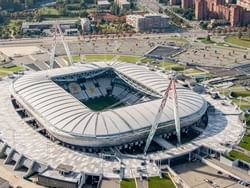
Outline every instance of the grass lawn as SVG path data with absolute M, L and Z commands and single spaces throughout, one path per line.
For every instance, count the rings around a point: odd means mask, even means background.
M 139 61 L 142 57 L 135 56 L 131 56 L 121 55 L 118 59 L 118 61 L 126 62 L 131 63 L 135 63 Z
M 120 188 L 136 188 L 136 185 L 134 179 L 123 179 L 120 184 Z
M 111 61 L 114 57 L 114 55 L 108 54 L 99 54 L 101 55 L 97 54 L 99 55 L 93 54 L 95 55 L 85 55 L 85 60 L 88 61 Z
M 78 62 L 81 61 L 81 57 L 78 55 L 74 55 L 76 56 L 72 56 L 72 58 L 74 62 Z M 66 57 L 65 58 L 68 62 L 68 58 Z
M 199 37 L 196 39 L 205 44 L 213 44 L 216 43 L 212 40 L 210 39 L 209 41 L 207 37 Z
M 146 63 L 151 62 L 156 60 L 152 58 L 144 58 L 139 61 L 142 63 Z
M 24 69 L 20 66 L 13 66 L 9 68 L 4 68 L 0 67 L 0 76 L 4 76 L 10 73 L 11 73 L 22 70 Z
M 229 153 L 229 156 L 228 157 L 233 160 L 239 159 L 247 162 L 250 163 L 250 157 L 249 157 L 243 153 L 233 150 Z
M 226 89 L 218 88 L 219 93 L 220 92 L 224 92 L 225 95 L 229 95 L 230 92 L 233 92 L 231 93 L 232 97 L 238 98 L 236 97 L 245 97 L 250 96 L 250 90 L 245 89 L 244 87 L 238 86 L 234 86 Z
M 124 106 L 124 104 L 122 103 L 118 103 L 121 101 L 113 97 L 109 97 L 109 96 L 107 97 L 102 97 L 95 99 L 93 99 L 83 102 L 86 106 L 95 111 L 100 111 L 110 107 L 113 106 L 113 108 L 118 107 Z
M 160 65 L 162 67 L 166 70 L 169 70 L 182 71 L 184 70 L 184 66 L 176 63 L 170 62 L 161 62 Z
M 239 103 L 241 102 L 240 101 L 239 99 L 234 99 L 236 98 L 232 99 L 233 103 L 237 104 L 238 106 L 239 104 L 241 105 L 240 106 L 241 109 L 246 109 L 250 108 L 250 102 L 244 101 L 242 99 L 241 104 Z
M 185 38 L 181 37 L 176 37 L 172 36 L 174 37 L 167 38 L 167 40 L 177 42 L 183 43 L 187 43 L 188 42 Z
M 187 69 L 183 72 L 187 75 L 192 75 L 201 74 L 205 74 L 207 73 L 197 69 L 194 69 L 190 68 L 192 69 Z
M 240 97 L 246 97 L 250 96 L 250 91 L 248 90 L 242 90 L 240 91 L 232 91 L 231 96 L 233 97 L 237 97 L 235 98 Z
M 59 16 L 60 14 L 60 13 L 57 9 L 53 8 L 44 7 L 46 8 L 42 8 L 40 11 L 41 15 L 48 16 L 52 15 L 55 16 Z
M 244 36 L 240 39 L 239 40 L 238 36 L 229 36 L 225 38 L 225 41 L 232 44 L 233 45 L 241 46 L 243 47 L 250 48 L 250 38 Z
M 214 44 L 215 42 L 211 40 L 208 40 L 205 38 L 201 40 L 202 43 L 207 44 Z
M 169 178 L 167 174 L 165 174 L 164 173 L 163 178 L 157 177 L 152 177 L 148 178 L 148 187 L 151 188 L 175 188 L 175 186 L 172 182 L 170 178 Z
M 249 151 L 250 151 L 250 135 L 245 135 L 241 141 L 239 145 L 241 147 Z
M 176 63 L 169 62 L 165 61 L 167 62 L 161 62 L 160 65 L 162 67 L 166 70 L 182 71 L 184 70 L 184 66 Z

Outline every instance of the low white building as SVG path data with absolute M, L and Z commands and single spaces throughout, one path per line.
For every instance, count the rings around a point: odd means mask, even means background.
M 53 33 L 53 31 L 52 31 L 55 24 L 58 23 L 60 26 L 65 35 L 70 35 L 71 32 L 68 32 L 69 30 L 73 31 L 74 29 L 74 36 L 77 29 L 78 31 L 78 24 L 79 20 L 75 19 L 77 20 L 62 20 L 54 21 L 56 20 L 37 22 L 24 22 L 22 25 L 21 29 L 23 34 L 37 34 L 37 35 L 41 34 L 52 35 Z M 64 32 L 66 31 L 67 29 L 67 32 Z
M 97 3 L 98 7 L 101 9 L 109 9 L 111 5 L 111 3 L 107 0 L 98 0 Z
M 126 18 L 126 22 L 133 27 L 134 27 L 137 32 L 147 32 L 145 31 L 154 32 L 160 32 L 165 31 L 169 24 L 169 17 L 165 15 L 161 14 L 145 14 L 144 16 L 140 15 L 128 15 Z
M 81 25 L 83 33 L 89 33 L 91 30 L 91 23 L 89 19 L 87 18 L 81 18 Z

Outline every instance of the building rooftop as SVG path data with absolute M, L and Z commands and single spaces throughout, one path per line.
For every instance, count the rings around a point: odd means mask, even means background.
M 47 122 L 45 127 L 54 129 L 58 135 L 61 130 L 65 134 L 69 134 L 73 136 L 93 137 L 98 138 L 116 136 L 126 133 L 132 133 L 136 130 L 141 132 L 150 127 L 158 110 L 161 100 L 160 98 L 155 100 L 114 109 L 110 109 L 98 112 L 93 111 L 83 104 L 77 99 L 57 85 L 52 79 L 54 77 L 82 72 L 87 72 L 107 68 L 112 68 L 121 73 L 134 80 L 147 88 L 149 88 L 156 93 L 161 94 L 166 90 L 169 80 L 160 76 L 153 72 L 134 64 L 114 62 L 110 64 L 98 62 L 99 63 L 86 64 L 58 69 L 43 71 L 24 76 L 13 83 L 13 91 L 17 97 L 21 97 L 23 102 L 32 108 L 34 115 L 41 117 Z M 178 85 L 177 89 L 179 108 L 179 115 L 182 120 L 186 119 L 193 120 L 197 118 L 206 111 L 207 106 L 205 100 L 197 94 L 190 90 Z M 160 121 L 161 123 L 172 122 L 174 119 L 172 104 L 172 100 L 168 100 L 164 112 Z
M 77 19 L 73 20 L 68 19 L 70 20 L 65 19 L 67 20 L 51 20 L 39 22 L 24 22 L 22 25 L 22 27 L 26 26 L 35 25 L 52 25 L 56 23 L 56 22 L 60 24 L 74 24 L 78 21 Z
M 72 172 L 65 174 L 65 173 L 63 174 L 59 172 L 61 171 L 48 169 L 46 170 L 42 173 L 39 175 L 46 177 L 55 179 L 62 180 L 69 182 L 77 183 L 79 181 L 81 173 L 80 175 L 80 173 Z
M 97 3 L 99 5 L 110 5 L 111 3 L 107 0 L 98 0 Z
M 125 5 L 131 5 L 129 4 L 131 3 L 126 0 L 118 0 L 120 4 Z

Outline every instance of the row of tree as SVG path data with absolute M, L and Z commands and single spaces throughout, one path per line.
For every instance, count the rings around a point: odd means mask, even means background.
M 16 11 L 20 11 L 28 8 L 32 8 L 34 5 L 38 0 L 0 0 L 0 8 L 1 6 L 2 10 L 6 10 L 14 12 Z

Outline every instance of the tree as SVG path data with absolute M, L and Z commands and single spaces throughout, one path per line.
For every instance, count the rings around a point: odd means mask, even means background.
M 209 41 L 211 41 L 210 35 L 207 35 L 207 36 L 206 40 Z
M 34 3 L 34 1 L 32 0 L 25 0 L 25 7 L 28 8 L 32 7 Z
M 240 29 L 238 31 L 238 38 L 241 39 L 242 35 L 242 33 Z
M 111 12 L 115 15 L 120 15 L 120 9 L 119 5 L 115 2 L 114 2 L 112 7 L 111 8 Z

